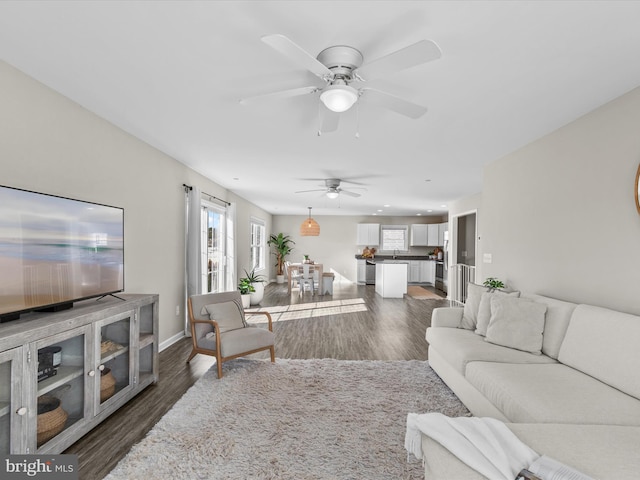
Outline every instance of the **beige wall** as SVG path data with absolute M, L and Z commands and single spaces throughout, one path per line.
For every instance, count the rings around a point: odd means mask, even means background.
M 0 184 L 122 207 L 125 211 L 125 288 L 128 293 L 158 293 L 160 297 L 160 343 L 181 334 L 184 323 L 183 299 L 184 285 L 184 192 L 181 184 L 198 185 L 203 191 L 238 203 L 238 264 L 241 269 L 249 262 L 248 215 L 260 216 L 270 225 L 272 216 L 240 198 L 228 194 L 226 190 L 176 161 L 39 83 L 0 60 Z M 176 315 L 176 305 L 181 309 L 180 315 Z
M 372 216 L 312 216 L 320 224 L 321 230 L 319 237 L 302 237 L 299 233 L 300 225 L 307 216 L 275 216 L 273 218 L 273 233 L 281 232 L 290 236 L 295 241 L 294 250 L 289 260 L 294 262 L 301 261 L 304 254 L 308 254 L 312 260 L 323 264 L 324 271 L 330 271 L 336 274 L 335 281 L 340 282 L 352 283 L 356 281 L 357 273 L 355 255 L 361 253 L 363 247 L 356 245 L 357 223 L 378 223 L 382 225 L 404 225 L 445 222 L 447 218 L 438 217 L 394 217 Z M 425 247 L 411 247 L 408 254 L 421 255 L 426 255 L 427 251 L 433 249 Z M 274 263 L 273 254 L 270 261 Z
M 534 292 L 572 301 L 593 304 L 639 314 L 638 289 L 640 285 L 640 217 L 635 207 L 633 193 L 635 176 L 640 160 L 640 87 L 515 152 L 485 167 L 479 219 L 480 251 L 478 255 L 482 278 L 494 276 L 507 280 L 510 285 L 523 291 Z M 492 264 L 482 264 L 482 252 L 492 254 Z

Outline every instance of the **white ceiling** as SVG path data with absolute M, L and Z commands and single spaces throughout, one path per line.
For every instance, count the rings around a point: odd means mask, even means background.
M 313 206 L 313 215 L 368 215 L 383 209 L 382 215 L 443 214 L 448 202 L 482 191 L 482 166 L 538 138 L 640 85 L 640 1 L 362 1 L 232 1 L 184 2 L 162 1 L 119 2 L 6 1 L 0 2 L 0 58 L 127 131 L 273 214 L 307 215 L 307 206 Z M 330 45 L 347 44 L 362 51 L 365 63 L 425 38 L 437 42 L 443 53 L 441 59 L 389 75 L 371 86 L 429 107 L 428 113 L 416 121 L 365 103 L 343 114 L 338 131 L 318 136 L 318 94 L 241 106 L 240 98 L 286 89 L 319 84 L 317 78 L 260 41 L 261 36 L 281 32 L 314 56 Z M 330 200 L 318 193 L 294 194 L 299 190 L 319 189 L 328 176 L 360 182 L 362 197 Z

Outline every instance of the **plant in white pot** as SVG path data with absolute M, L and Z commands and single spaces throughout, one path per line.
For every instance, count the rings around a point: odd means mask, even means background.
M 277 283 L 284 283 L 284 266 L 286 257 L 290 254 L 293 249 L 290 244 L 296 244 L 289 236 L 282 233 L 276 235 L 272 234 L 267 242 L 268 245 L 274 247 L 275 251 L 273 252 L 276 257 L 276 279 Z
M 255 291 L 254 285 L 250 282 L 248 278 L 239 278 L 238 289 L 241 293 L 242 303 L 245 309 L 250 307 L 250 301 L 251 293 Z
M 250 304 L 253 305 L 259 304 L 262 300 L 264 296 L 264 283 L 266 280 L 264 276 L 256 273 L 254 268 L 251 272 L 247 272 L 246 269 L 244 270 L 246 277 L 249 281 L 255 290 L 250 294 Z

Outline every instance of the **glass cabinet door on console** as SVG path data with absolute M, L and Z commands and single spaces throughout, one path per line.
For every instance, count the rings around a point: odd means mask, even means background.
M 96 343 L 97 353 L 96 377 L 101 377 L 95 384 L 95 410 L 96 414 L 132 389 L 134 385 L 133 367 L 134 363 L 131 346 L 133 342 L 135 311 L 129 311 L 101 321 L 95 324 L 97 338 Z
M 90 364 L 88 343 L 92 326 L 84 326 L 67 332 L 49 337 L 32 344 L 28 353 L 28 362 L 33 365 L 37 395 L 30 396 L 32 403 L 29 414 L 31 433 L 28 437 L 27 453 L 54 451 L 78 430 L 83 427 L 86 420 L 92 413 L 86 399 L 87 392 L 92 382 L 88 373 Z
M 17 348 L 0 353 L 0 455 L 22 453 L 24 449 L 22 432 L 26 429 L 27 409 L 23 402 L 22 389 L 22 352 L 23 348 Z

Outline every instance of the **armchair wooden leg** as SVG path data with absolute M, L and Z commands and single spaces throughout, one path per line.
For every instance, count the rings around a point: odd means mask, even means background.
M 189 363 L 191 359 L 193 359 L 197 353 L 195 349 L 193 349 L 186 363 Z
M 218 379 L 221 379 L 223 376 L 222 367 L 222 363 L 219 358 L 216 361 L 217 365 L 217 369 Z
M 274 363 L 275 363 L 275 351 L 274 346 L 271 346 L 270 348 L 270 352 L 271 362 Z

